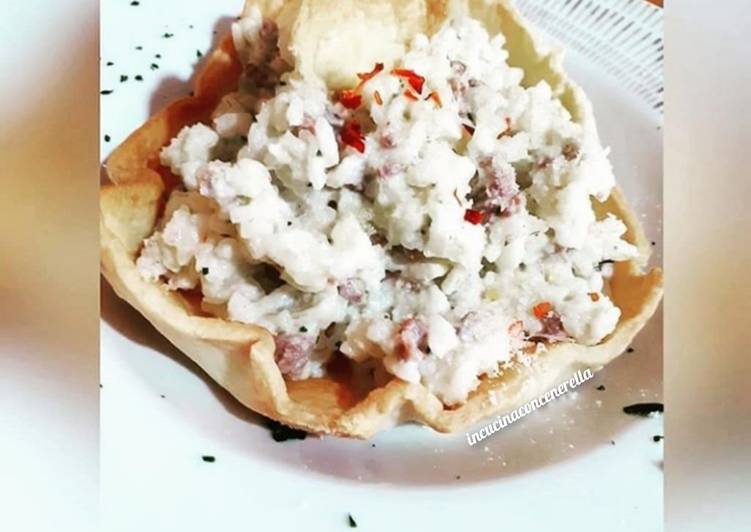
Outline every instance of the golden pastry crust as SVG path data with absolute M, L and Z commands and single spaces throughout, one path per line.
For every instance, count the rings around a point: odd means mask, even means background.
M 131 134 L 110 156 L 105 165 L 111 183 L 101 187 L 101 270 L 118 295 L 140 311 L 161 333 L 248 408 L 290 426 L 316 433 L 365 438 L 396 424 L 415 420 L 442 432 L 458 431 L 489 416 L 509 412 L 538 396 L 579 369 L 599 369 L 622 353 L 657 308 L 662 294 L 662 272 L 658 269 L 644 272 L 650 248 L 636 217 L 629 209 L 620 191 L 616 188 L 606 202 L 594 206 L 600 215 L 611 212 L 628 226 L 625 238 L 637 246 L 641 253 L 639 259 L 617 264 L 609 284 L 610 297 L 623 313 L 614 332 L 596 347 L 569 343 L 555 344 L 534 358 L 529 366 L 518 365 L 495 378 L 486 377 L 463 405 L 449 409 L 423 386 L 394 379 L 362 396 L 346 378 L 321 378 L 285 382 L 274 360 L 274 339 L 265 329 L 196 313 L 179 294 L 143 279 L 134 264 L 143 240 L 152 233 L 170 190 L 179 180 L 159 164 L 159 151 L 186 125 L 208 121 L 211 113 L 223 95 L 235 89 L 241 68 L 229 35 L 209 57 L 196 79 L 194 95 L 175 101 Z M 417 32 L 431 33 L 449 16 L 464 12 L 483 22 L 491 33 L 504 32 L 510 64 L 525 69 L 525 85 L 545 79 L 576 121 L 580 122 L 591 140 L 598 141 L 591 106 L 580 88 L 564 76 L 560 52 L 542 47 L 507 0 L 295 0 L 287 3 L 280 0 L 247 1 L 246 10 L 255 4 L 280 27 L 280 45 L 304 76 L 321 76 L 331 88 L 350 85 L 357 71 L 366 71 L 377 61 L 392 62 L 402 54 L 407 40 Z

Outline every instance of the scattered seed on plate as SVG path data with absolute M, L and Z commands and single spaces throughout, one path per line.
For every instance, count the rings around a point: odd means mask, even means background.
M 142 75 L 137 75 L 133 78 L 137 81 L 143 81 L 143 79 Z
M 155 63 L 152 63 L 150 66 L 151 70 L 157 70 L 159 67 L 159 65 Z
M 215 457 L 210 455 L 203 455 L 202 458 L 203 461 L 208 463 L 212 463 L 215 462 Z
M 143 50 L 143 46 L 139 45 L 140 46 L 136 46 L 135 49 L 141 51 L 139 50 Z
M 140 2 L 138 0 L 134 0 L 129 4 L 132 6 L 136 6 L 140 5 Z
M 112 91 L 114 90 L 108 89 L 104 90 L 101 90 L 100 93 L 102 95 L 108 95 L 114 92 Z
M 160 59 L 162 58 L 161 54 L 157 53 L 156 55 L 155 53 L 155 58 Z
M 128 80 L 128 76 L 126 75 L 121 75 L 120 77 L 120 81 L 121 83 L 126 81 Z
M 357 523 L 356 522 L 351 514 L 348 514 L 348 521 L 350 528 L 355 528 L 357 527 Z
M 664 436 L 662 435 L 654 435 L 653 437 L 653 441 L 656 442 L 658 442 L 664 439 Z
M 632 353 L 634 352 L 634 348 L 630 347 L 628 348 L 627 348 L 626 352 L 628 353 Z
M 174 34 L 166 32 L 161 36 L 166 39 L 170 38 L 174 36 Z
M 606 389 L 604 385 L 600 385 L 595 389 L 602 391 L 604 391 Z
M 200 50 L 196 50 L 196 56 L 199 58 L 201 58 L 203 54 Z
M 111 61 L 107 61 L 109 62 L 106 62 L 106 66 L 112 66 L 115 64 Z
M 111 138 L 110 135 L 106 134 L 104 136 L 104 141 L 106 142 L 110 142 Z

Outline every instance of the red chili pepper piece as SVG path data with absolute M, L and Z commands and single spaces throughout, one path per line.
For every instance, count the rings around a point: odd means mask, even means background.
M 419 94 L 421 93 L 425 81 L 424 77 L 417 74 L 413 71 L 408 69 L 394 69 L 390 72 L 395 75 L 406 79 L 410 86 Z
M 539 303 L 533 307 L 533 313 L 537 319 L 541 319 L 545 318 L 552 309 L 552 303 L 545 301 L 540 303 Z
M 464 129 L 470 136 L 474 134 L 475 128 L 467 124 L 462 124 L 462 125 Z
M 361 80 L 361 84 L 366 81 L 372 78 L 384 69 L 384 63 L 376 63 L 374 67 L 370 72 L 364 73 L 357 73 L 357 77 Z
M 479 211 L 471 209 L 466 209 L 464 216 L 464 220 L 472 224 L 477 225 L 483 223 L 485 217 L 483 213 Z
M 352 109 L 356 109 L 361 105 L 362 101 L 362 97 L 356 90 L 350 89 L 342 90 L 339 95 L 339 101 L 345 108 Z
M 363 153 L 365 149 L 364 137 L 362 135 L 360 126 L 357 122 L 351 121 L 344 124 L 340 132 L 341 141 L 346 145 L 350 146 L 361 153 Z

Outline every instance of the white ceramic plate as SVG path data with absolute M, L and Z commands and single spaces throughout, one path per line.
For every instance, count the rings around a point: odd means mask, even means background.
M 662 434 L 661 418 L 633 418 L 622 413 L 623 405 L 661 399 L 662 361 L 661 315 L 657 314 L 636 340 L 633 353 L 625 354 L 575 392 L 470 449 L 463 435 L 440 435 L 418 426 L 398 427 L 367 442 L 319 438 L 275 443 L 259 417 L 241 407 L 102 283 L 101 370 L 101 448 L 102 514 L 107 530 L 266 530 L 344 530 L 350 512 L 362 530 L 446 530 L 469 527 L 532 530 L 660 530 L 662 519 L 662 444 L 653 442 L 653 435 Z M 660 260 L 662 147 L 659 109 L 661 77 L 652 64 L 660 43 L 653 43 L 660 21 L 632 1 L 588 2 L 521 0 L 523 10 L 555 36 L 569 40 L 568 69 L 593 100 L 603 142 L 611 146 L 615 173 L 655 242 L 654 262 Z M 102 158 L 148 116 L 190 88 L 190 79 L 201 57 L 226 30 L 243 0 L 199 2 L 141 0 L 135 7 L 126 0 L 102 4 L 101 88 L 114 91 L 101 97 Z M 637 52 L 624 52 L 613 31 L 624 41 L 640 25 L 643 31 L 631 39 L 645 47 L 650 69 L 642 68 Z M 592 5 L 604 5 L 605 15 L 591 14 Z M 607 64 L 620 52 L 617 69 Z M 213 464 L 202 460 L 203 454 L 215 457 Z

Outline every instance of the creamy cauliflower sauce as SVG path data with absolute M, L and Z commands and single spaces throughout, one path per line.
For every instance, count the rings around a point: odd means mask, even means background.
M 161 153 L 161 160 L 184 184 L 172 192 L 156 232 L 145 240 L 136 265 L 143 277 L 174 290 L 200 291 L 202 310 L 219 317 L 265 327 L 276 336 L 276 362 L 287 379 L 326 376 L 328 361 L 343 355 L 354 361 L 355 372 L 379 384 L 394 376 L 424 385 L 447 405 L 463 403 L 485 373 L 493 375 L 555 342 L 597 343 L 614 330 L 620 314 L 604 291 L 612 262 L 633 258 L 638 250 L 621 238 L 627 227 L 613 216 L 597 220 L 590 199 L 606 199 L 615 183 L 605 149 L 585 136 L 545 82 L 523 88 L 521 69 L 509 67 L 502 34 L 492 37 L 473 19 L 454 20 L 431 38 L 418 34 L 399 64 L 389 69 L 378 63 L 349 90 L 331 92 L 322 84 L 302 80 L 278 53 L 276 27 L 256 11 L 233 24 L 233 39 L 245 67 L 237 92 L 226 95 L 214 112 L 212 124 L 185 127 Z

